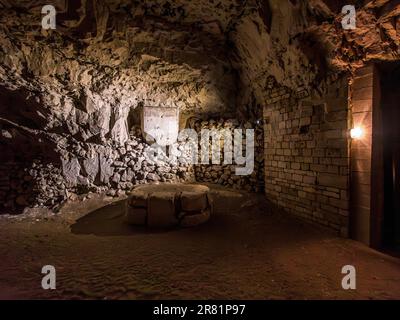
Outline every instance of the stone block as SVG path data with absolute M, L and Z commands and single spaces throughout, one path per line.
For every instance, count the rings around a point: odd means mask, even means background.
M 301 118 L 300 121 L 300 126 L 310 125 L 311 123 L 311 117 L 303 117 L 305 118 Z
M 292 162 L 291 165 L 291 169 L 298 170 L 300 169 L 300 163 Z
M 360 78 L 361 77 L 368 76 L 368 75 L 372 76 L 374 72 L 374 67 L 373 65 L 369 65 L 361 68 L 356 69 L 355 73 L 356 79 Z
M 113 176 L 114 172 L 114 168 L 111 166 L 113 162 L 112 159 L 108 158 L 105 156 L 101 154 L 99 157 L 100 178 L 100 182 L 101 182 L 105 184 L 108 184 L 110 180 L 111 176 Z
M 360 88 L 356 90 L 354 90 L 353 95 L 353 100 L 367 100 L 372 99 L 373 93 L 372 87 L 369 87 L 365 88 Z
M 93 153 L 93 155 L 92 156 L 88 158 L 83 160 L 83 167 L 86 174 L 90 182 L 96 181 L 95 180 L 99 171 L 99 158 L 97 153 Z
M 147 212 L 146 208 L 138 208 L 127 205 L 125 219 L 128 224 L 137 225 L 145 225 L 146 223 Z
M 343 133 L 342 130 L 337 129 L 335 130 L 329 130 L 324 132 L 324 135 L 325 139 L 334 139 L 341 138 L 343 137 Z
M 159 192 L 150 195 L 148 199 L 148 216 L 147 223 L 149 227 L 170 227 L 174 226 L 178 224 L 178 220 L 176 216 L 175 203 L 175 192 Z
M 349 209 L 349 201 L 345 200 L 336 199 L 330 198 L 329 201 L 330 205 L 331 205 L 340 209 L 347 210 Z
M 326 156 L 329 157 L 340 157 L 342 153 L 341 150 L 342 149 L 336 148 L 327 148 L 326 151 Z
M 147 201 L 148 195 L 146 192 L 140 191 L 133 191 L 130 196 L 128 200 L 128 204 L 133 207 L 147 207 Z
M 352 86 L 353 90 L 354 91 L 358 89 L 365 88 L 372 88 L 373 86 L 373 74 L 371 73 L 360 77 L 355 78 Z
M 352 103 L 352 109 L 353 113 L 366 112 L 371 112 L 372 110 L 372 99 L 368 99 L 370 100 L 353 100 Z
M 316 178 L 314 177 L 309 176 L 305 176 L 303 179 L 303 183 L 307 184 L 314 185 L 316 181 Z
M 347 167 L 348 165 L 348 159 L 346 158 L 332 158 L 331 163 L 332 165 L 345 166 Z M 329 162 L 328 164 L 330 164 Z
M 77 177 L 78 177 L 81 170 L 81 167 L 77 158 L 73 158 L 69 160 L 67 159 L 62 159 L 62 169 L 63 175 L 66 181 L 69 186 L 76 186 L 77 182 Z
M 329 187 L 336 187 L 342 189 L 348 188 L 347 187 L 348 181 L 347 176 L 341 176 L 329 174 L 319 174 L 318 177 L 318 181 L 319 185 Z
M 332 121 L 334 122 L 342 120 L 343 125 L 347 125 L 347 120 L 348 112 L 344 110 L 342 111 L 331 112 L 326 115 L 326 120 L 328 121 Z
M 184 211 L 201 211 L 207 208 L 208 204 L 207 198 L 207 194 L 205 193 L 189 192 L 182 192 L 181 197 L 181 209 Z
M 294 173 L 292 177 L 293 181 L 299 182 L 302 182 L 303 180 L 303 176 L 295 174 Z
M 371 183 L 371 176 L 369 172 L 352 172 L 351 174 L 353 183 L 356 185 L 362 184 L 365 185 L 370 185 Z
M 364 128 L 364 129 L 372 126 L 372 112 L 362 112 L 360 113 L 353 113 L 353 118 L 354 126 L 360 126 Z
M 336 111 L 347 110 L 348 106 L 348 102 L 347 97 L 345 98 L 339 98 L 329 99 L 326 110 L 328 112 Z
M 351 233 L 354 238 L 355 239 L 363 242 L 368 245 L 370 244 L 370 208 L 366 208 L 356 206 L 351 208 L 353 223 L 352 224 L 353 228 Z
M 367 172 L 371 172 L 371 159 L 356 159 L 352 158 L 351 161 L 351 165 L 352 171 Z
M 371 152 L 372 154 L 371 148 L 365 147 L 361 147 L 361 146 L 358 148 L 352 148 L 352 158 L 357 159 L 363 159 L 367 160 L 371 158 Z

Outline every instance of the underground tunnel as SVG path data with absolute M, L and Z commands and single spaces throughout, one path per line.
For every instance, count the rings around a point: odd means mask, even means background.
M 0 299 L 400 299 L 400 133 L 398 128 L 400 72 L 400 5 L 399 1 L 261 0 L 142 0 L 55 0 L 45 4 L 35 0 L 0 0 L 0 253 Z M 54 267 L 57 287 L 41 287 L 44 266 Z M 357 288 L 343 286 L 344 268 L 351 265 L 357 272 Z

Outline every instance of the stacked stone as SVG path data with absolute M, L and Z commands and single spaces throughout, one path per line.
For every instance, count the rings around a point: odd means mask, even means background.
M 147 225 L 147 209 L 148 205 L 147 204 L 148 194 L 145 192 L 135 191 L 137 192 L 132 193 L 131 197 L 126 201 L 126 223 L 133 225 Z
M 178 143 L 174 146 L 175 158 L 161 150 L 157 150 L 155 158 L 152 147 L 142 139 L 140 129 L 135 127 L 130 134 L 129 139 L 123 144 L 117 144 L 109 141 L 101 144 L 77 142 L 71 139 L 58 139 L 57 150 L 61 155 L 61 165 L 38 159 L 29 164 L 15 164 L 7 165 L 3 164 L 0 170 L 4 172 L 0 180 L 0 206 L 9 209 L 40 206 L 54 208 L 75 194 L 84 194 L 90 192 L 100 193 L 105 192 L 111 196 L 118 196 L 131 190 L 135 185 L 164 182 L 171 183 L 201 181 L 220 184 L 226 186 L 249 191 L 258 191 L 262 189 L 263 152 L 259 151 L 263 144 L 262 131 L 256 126 L 255 167 L 253 173 L 248 176 L 241 176 L 235 175 L 236 164 L 228 165 L 192 165 L 190 149 L 183 143 Z M 199 134 L 202 128 L 212 129 L 253 128 L 250 123 L 242 124 L 235 120 L 211 120 L 195 122 L 195 129 Z
M 44 164 L 39 160 L 35 160 L 32 165 L 31 169 L 27 170 L 27 171 L 34 182 L 33 194 L 34 196 L 29 203 L 35 206 L 39 206 L 54 207 L 67 200 L 67 190 L 65 182 L 62 175 L 61 169 L 57 167 L 51 163 Z
M 148 186 L 134 190 L 126 202 L 126 223 L 133 225 L 144 225 L 155 228 L 164 228 L 173 227 L 179 225 L 183 227 L 190 227 L 199 225 L 209 220 L 212 210 L 212 201 L 208 193 L 209 191 L 208 187 L 196 185 L 180 185 L 172 184 L 167 188 L 163 186 Z
M 212 208 L 212 200 L 207 192 L 192 192 L 188 191 L 186 192 L 182 192 L 180 196 L 180 212 L 179 217 L 181 220 L 180 225 L 184 227 L 189 227 L 199 225 L 209 220 L 211 214 Z
M 111 196 L 117 196 L 131 190 L 135 185 L 142 184 L 164 182 L 194 182 L 194 169 L 185 159 L 183 146 L 178 144 L 176 148 L 180 154 L 178 160 L 170 161 L 166 154 L 161 150 L 155 158 L 151 156 L 151 146 L 142 140 L 140 129 L 135 128 L 130 134 L 130 139 L 122 145 L 108 142 L 103 145 L 91 143 L 84 143 L 75 141 L 59 140 L 57 150 L 61 155 L 61 166 L 37 158 L 30 163 L 20 163 L 12 162 L 0 164 L 0 207 L 8 212 L 16 211 L 19 207 L 31 207 L 40 206 L 54 208 L 76 194 L 84 194 L 90 192 L 100 193 L 105 192 Z
M 136 130 L 130 134 L 130 139 L 123 145 L 104 145 L 84 144 L 76 146 L 74 151 L 65 155 L 63 161 L 63 174 L 65 179 L 71 190 L 78 189 L 89 189 L 95 191 L 101 187 L 106 187 L 109 195 L 116 195 L 122 190 L 130 191 L 134 185 L 150 183 L 170 182 L 189 182 L 194 180 L 194 171 L 191 164 L 176 160 L 171 160 L 164 150 L 154 149 L 142 139 L 140 131 Z M 176 145 L 176 150 L 183 149 L 183 146 Z
M 250 175 L 242 176 L 235 174 L 235 169 L 241 166 L 234 163 L 226 165 L 223 164 L 223 158 L 224 142 L 222 138 L 219 145 L 212 147 L 219 147 L 221 151 L 221 164 L 216 165 L 208 164 L 200 164 L 195 166 L 196 180 L 202 182 L 214 183 L 236 189 L 245 190 L 251 192 L 259 192 L 263 190 L 264 182 L 263 176 L 264 166 L 264 151 L 263 153 L 264 143 L 263 132 L 261 123 L 242 122 L 242 123 L 235 119 L 223 120 L 225 119 L 213 120 L 204 121 L 206 120 L 197 120 L 190 124 L 200 135 L 201 129 L 218 130 L 228 129 L 233 135 L 234 129 L 242 129 L 244 134 L 245 129 L 255 129 L 254 162 L 254 170 Z M 245 153 L 245 138 L 242 141 L 242 149 Z
M 51 164 L 45 164 L 39 159 L 35 159 L 31 165 L 25 163 L 13 162 L 3 163 L 0 167 L 1 178 L 0 179 L 0 207 L 8 211 L 13 212 L 19 208 L 23 208 L 29 206 L 43 206 L 52 207 L 66 200 L 66 188 L 60 169 Z

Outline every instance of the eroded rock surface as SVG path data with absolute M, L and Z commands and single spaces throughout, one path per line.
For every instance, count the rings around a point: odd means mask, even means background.
M 126 0 L 101 0 L 54 1 L 57 12 L 57 26 L 55 30 L 43 30 L 40 25 L 43 2 L 35 0 L 0 0 L 0 35 L 0 143 L 12 165 L 18 163 L 22 171 L 31 167 L 32 159 L 45 158 L 43 162 L 53 164 L 54 174 L 69 191 L 105 188 L 111 194 L 118 194 L 117 190 L 129 189 L 132 184 L 163 181 L 190 181 L 195 176 L 189 167 L 176 164 L 149 164 L 144 155 L 147 145 L 140 140 L 140 134 L 132 129 L 135 109 L 142 106 L 178 107 L 183 122 L 192 115 L 206 120 L 235 117 L 241 122 L 255 126 L 271 89 L 281 86 L 294 91 L 301 87 L 306 92 L 312 89 L 322 92 L 327 80 L 336 79 L 339 73 L 350 71 L 370 61 L 390 61 L 399 59 L 400 7 L 398 1 L 382 0 L 357 3 L 357 29 L 345 31 L 341 26 L 341 9 L 348 1 L 312 0 L 271 0 L 267 1 L 247 0 L 192 1 L 176 0 L 132 1 Z M 216 173 L 207 167 L 197 170 L 196 176 L 209 181 L 219 178 L 224 185 L 239 185 L 222 169 Z M 19 194 L 9 188 L 1 191 L 2 203 L 16 203 Z M 254 190 L 259 171 L 246 182 L 245 189 Z M 263 166 L 261 157 L 258 166 Z

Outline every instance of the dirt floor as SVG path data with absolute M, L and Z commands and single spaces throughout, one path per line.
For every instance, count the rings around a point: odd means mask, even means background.
M 306 224 L 280 213 L 272 213 L 262 195 L 254 195 L 213 187 L 216 206 L 214 215 L 207 224 L 191 229 L 153 230 L 131 227 L 123 223 L 123 201 L 95 195 L 83 202 L 77 201 L 66 204 L 58 215 L 41 213 L 18 216 L 0 216 L 0 299 L 62 298 L 89 299 L 400 299 L 400 259 L 385 255 L 351 240 L 339 238 L 326 230 Z M 341 288 L 342 266 L 355 265 L 357 272 L 357 289 L 346 291 Z M 54 265 L 57 272 L 57 290 L 43 290 L 41 286 L 43 265 Z

